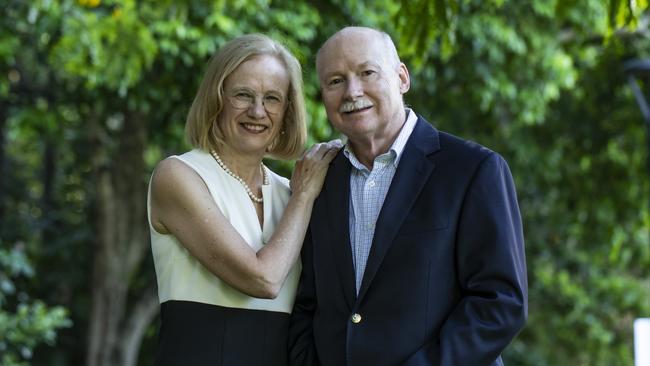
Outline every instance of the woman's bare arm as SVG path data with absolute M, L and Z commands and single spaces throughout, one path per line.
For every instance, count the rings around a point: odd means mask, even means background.
M 341 145 L 324 143 L 313 146 L 297 164 L 292 180 L 292 194 L 281 219 L 268 243 L 257 252 L 249 246 L 224 216 L 213 200 L 205 184 L 195 171 L 177 159 L 167 159 L 159 163 L 152 179 L 151 204 L 152 224 L 157 231 L 174 235 L 207 269 L 233 287 L 251 296 L 262 298 L 273 298 L 277 296 L 288 273 L 298 257 L 310 217 L 314 201 L 321 189 L 328 166 Z

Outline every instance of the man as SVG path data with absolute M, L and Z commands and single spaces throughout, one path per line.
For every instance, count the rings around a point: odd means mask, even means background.
M 334 34 L 318 52 L 316 64 L 327 115 L 333 126 L 348 137 L 348 143 L 331 164 L 323 189 L 315 204 L 302 255 L 303 269 L 290 327 L 290 357 L 293 365 L 355 366 L 394 365 L 458 365 L 463 366 L 502 365 L 500 354 L 524 325 L 527 314 L 527 282 L 521 221 L 513 182 L 507 165 L 501 156 L 481 146 L 438 131 L 413 111 L 405 108 L 402 96 L 411 86 L 408 70 L 400 61 L 393 43 L 387 34 L 368 28 L 348 27 Z

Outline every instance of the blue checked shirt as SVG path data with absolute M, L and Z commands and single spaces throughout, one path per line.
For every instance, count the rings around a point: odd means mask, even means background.
M 350 178 L 349 229 L 353 263 L 355 271 L 356 287 L 357 295 L 360 288 L 368 257 L 372 244 L 377 219 L 406 143 L 414 128 L 417 118 L 416 114 L 411 109 L 406 109 L 407 118 L 400 132 L 388 151 L 374 159 L 371 171 L 359 162 L 348 144 L 344 147 L 344 155 L 350 160 L 352 167 Z

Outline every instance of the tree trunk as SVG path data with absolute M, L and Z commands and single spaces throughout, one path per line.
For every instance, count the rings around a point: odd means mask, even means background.
M 158 308 L 153 288 L 127 311 L 129 282 L 136 272 L 149 248 L 148 230 L 146 214 L 146 181 L 143 154 L 146 141 L 146 124 L 139 114 L 126 112 L 122 126 L 115 139 L 111 139 L 101 127 L 97 128 L 98 149 L 95 163 L 97 200 L 95 228 L 97 233 L 92 286 L 92 308 L 89 323 L 89 340 L 86 362 L 87 366 L 134 366 L 144 330 L 154 317 Z M 135 320 L 126 318 L 125 314 L 140 318 Z

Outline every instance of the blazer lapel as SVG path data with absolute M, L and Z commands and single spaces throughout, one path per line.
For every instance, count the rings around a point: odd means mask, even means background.
M 337 156 L 330 165 L 328 174 L 324 185 L 326 193 L 325 196 L 328 207 L 330 228 L 332 233 L 331 240 L 328 240 L 333 253 L 344 293 L 346 301 L 351 309 L 354 304 L 356 295 L 355 284 L 355 278 L 351 253 L 351 248 L 349 230 L 349 210 L 350 188 L 349 183 L 351 167 L 349 162 L 342 152 L 339 152 Z
M 399 164 L 388 191 L 376 223 L 372 246 L 369 255 L 358 297 L 359 301 L 365 294 L 388 250 L 404 220 L 433 170 L 435 165 L 427 156 L 440 148 L 437 131 L 427 122 L 420 117 L 402 153 Z

